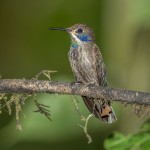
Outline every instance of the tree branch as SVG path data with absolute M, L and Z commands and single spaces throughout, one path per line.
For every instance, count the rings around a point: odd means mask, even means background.
M 53 81 L 36 80 L 12 79 L 1 79 L 0 82 L 0 93 L 57 93 L 62 94 L 77 95 L 81 95 L 96 98 L 103 98 L 108 100 L 115 101 L 125 102 L 129 104 L 133 104 L 148 105 L 146 106 L 150 105 L 150 93 L 141 92 L 128 90 L 122 89 L 113 88 L 109 87 L 103 87 L 92 85 L 87 85 L 76 83 L 68 83 Z

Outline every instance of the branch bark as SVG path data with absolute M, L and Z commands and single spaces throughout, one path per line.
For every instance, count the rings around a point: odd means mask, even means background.
M 108 100 L 115 101 L 125 102 L 129 104 L 133 104 L 148 105 L 146 106 L 150 105 L 150 93 L 141 92 L 137 91 L 133 91 L 124 89 L 120 89 L 108 87 L 104 87 L 92 85 L 87 85 L 76 83 L 69 83 L 53 81 L 37 80 L 9 79 L 1 79 L 0 82 L 0 93 L 51 93 L 65 94 L 74 95 L 81 95 L 96 98 L 103 98 Z

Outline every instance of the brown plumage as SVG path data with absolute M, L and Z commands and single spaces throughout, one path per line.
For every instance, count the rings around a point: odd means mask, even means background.
M 68 55 L 72 70 L 75 77 L 76 81 L 85 84 L 93 84 L 99 86 L 107 86 L 106 71 L 102 56 L 98 47 L 95 42 L 95 37 L 92 29 L 85 25 L 81 24 L 76 24 L 66 29 L 62 28 L 54 28 L 52 29 L 59 30 L 64 30 L 68 32 L 71 38 L 71 44 L 70 49 Z M 117 119 L 109 101 L 105 99 L 96 99 L 88 97 L 82 96 L 83 99 L 85 104 L 89 110 L 89 111 L 95 115 L 95 117 L 102 119 L 103 121 L 107 123 L 111 123 L 117 120 Z

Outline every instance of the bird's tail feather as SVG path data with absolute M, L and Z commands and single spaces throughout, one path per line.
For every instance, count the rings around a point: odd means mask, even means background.
M 111 123 L 117 120 L 117 119 L 114 112 L 112 107 L 110 105 L 109 101 L 97 99 L 90 98 L 83 96 L 82 97 L 83 99 L 85 104 L 89 110 L 89 111 L 95 115 L 95 117 L 102 119 L 103 121 L 107 123 Z

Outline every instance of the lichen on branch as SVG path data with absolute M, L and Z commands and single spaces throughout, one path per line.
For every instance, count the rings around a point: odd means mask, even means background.
M 75 95 L 79 95 L 91 97 L 96 98 L 103 98 L 112 101 L 117 101 L 124 102 L 128 104 L 137 104 L 141 105 L 150 106 L 150 93 L 141 92 L 137 91 L 133 91 L 129 90 L 109 87 L 105 87 L 93 85 L 86 85 L 77 83 L 71 83 L 52 81 L 41 80 L 37 80 L 11 79 L 1 79 L 0 82 L 0 93 L 51 93 L 64 94 Z

